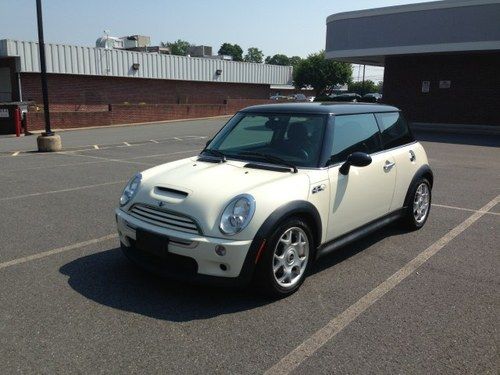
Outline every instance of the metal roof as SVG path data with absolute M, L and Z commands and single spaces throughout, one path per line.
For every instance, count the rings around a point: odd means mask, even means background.
M 388 112 L 399 111 L 399 109 L 392 106 L 380 104 L 358 103 L 345 103 L 323 102 L 315 102 L 311 103 L 284 103 L 261 105 L 248 107 L 242 110 L 242 112 L 253 113 L 287 113 L 310 114 L 333 114 L 337 115 L 379 112 Z
M 168 55 L 156 53 L 139 52 L 59 44 L 45 44 L 48 73 L 121 77 L 194 81 L 284 85 L 292 84 L 292 67 L 242 62 L 227 61 L 215 59 Z M 0 41 L 0 57 L 11 56 L 20 56 L 20 72 L 40 72 L 37 42 L 4 39 Z M 139 64 L 136 71 L 132 68 L 132 64 Z M 220 74 L 215 73 L 220 70 Z

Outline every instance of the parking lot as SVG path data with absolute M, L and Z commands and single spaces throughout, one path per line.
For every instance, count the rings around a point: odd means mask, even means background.
M 425 145 L 435 176 L 432 211 L 424 229 L 407 233 L 394 225 L 320 260 L 300 290 L 289 298 L 273 302 L 245 290 L 226 290 L 162 280 L 137 270 L 122 256 L 115 230 L 114 210 L 124 184 L 136 172 L 159 164 L 194 155 L 225 122 L 224 118 L 135 126 L 61 132 L 66 151 L 53 154 L 34 153 L 36 137 L 0 138 L 0 239 L 0 373 L 26 372 L 35 373 L 265 373 L 498 373 L 498 261 L 500 218 L 500 140 L 492 136 L 423 133 L 415 134 Z

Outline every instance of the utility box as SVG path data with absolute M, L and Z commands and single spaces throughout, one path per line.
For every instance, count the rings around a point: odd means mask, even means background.
M 15 110 L 18 106 L 15 104 L 4 103 L 0 103 L 0 135 L 9 134 L 15 134 L 15 125 L 14 116 Z

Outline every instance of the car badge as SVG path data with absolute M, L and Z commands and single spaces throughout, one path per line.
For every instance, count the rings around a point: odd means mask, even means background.
M 157 203 L 160 208 L 164 207 L 165 203 L 164 201 L 158 201 Z

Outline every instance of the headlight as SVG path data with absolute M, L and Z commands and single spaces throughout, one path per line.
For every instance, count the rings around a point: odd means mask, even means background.
M 123 206 L 130 202 L 130 201 L 136 193 L 139 187 L 142 177 L 143 176 L 139 173 L 134 176 L 128 183 L 124 189 L 122 194 L 120 198 L 120 205 Z
M 248 225 L 252 218 L 255 211 L 255 199 L 250 195 L 244 194 L 236 197 L 228 204 L 222 213 L 220 221 L 220 229 L 222 233 L 229 235 L 233 235 L 240 232 Z

